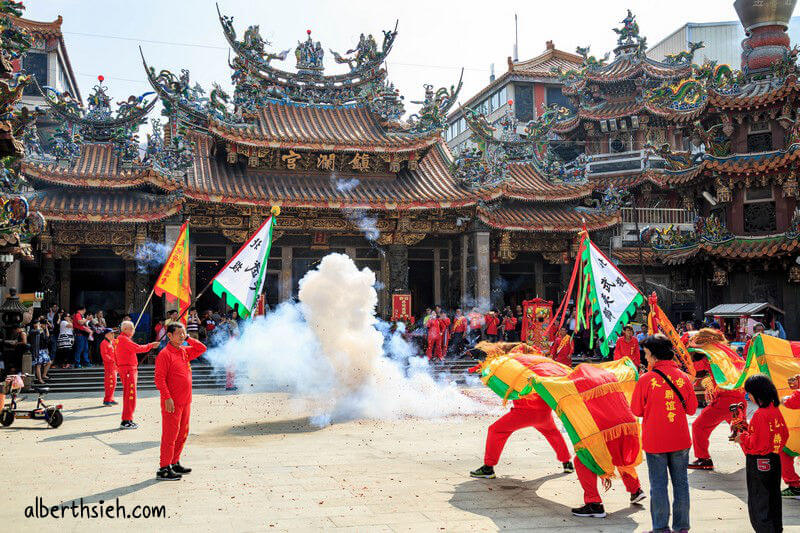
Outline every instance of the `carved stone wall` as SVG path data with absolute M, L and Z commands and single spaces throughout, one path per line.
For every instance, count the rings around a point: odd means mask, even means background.
M 389 271 L 389 284 L 388 289 L 391 294 L 398 290 L 406 291 L 409 290 L 409 279 L 408 250 L 407 246 L 403 244 L 391 244 L 386 246 L 386 253 Z

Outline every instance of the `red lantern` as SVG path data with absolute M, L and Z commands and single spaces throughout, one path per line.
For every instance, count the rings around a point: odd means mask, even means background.
M 511 106 L 513 105 L 513 100 L 511 99 L 510 98 L 507 102 L 508 105 Z
M 104 80 L 104 76 L 102 75 L 98 75 L 97 80 L 98 78 L 98 81 L 102 83 Z
M 309 29 L 307 29 L 307 35 L 309 35 L 310 37 L 311 31 L 310 29 Z

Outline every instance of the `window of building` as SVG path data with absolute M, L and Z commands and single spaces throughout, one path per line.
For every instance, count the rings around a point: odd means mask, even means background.
M 767 234 L 777 231 L 776 214 L 776 206 L 771 186 L 761 187 L 745 189 L 743 210 L 744 228 L 745 233 L 750 234 Z
M 546 104 L 549 106 L 554 104 L 571 109 L 572 107 L 569 101 L 563 94 L 561 87 L 546 87 Z
M 34 76 L 39 85 L 48 85 L 48 57 L 46 53 L 28 52 L 23 56 L 22 63 L 22 68 L 28 73 Z M 23 95 L 29 95 L 38 96 L 39 92 L 34 83 L 28 83 L 23 90 Z
M 750 126 L 747 140 L 748 148 L 748 152 L 763 152 L 773 150 L 772 140 L 772 136 L 769 123 L 768 121 L 755 121 Z
M 532 84 L 517 84 L 514 86 L 515 102 L 515 116 L 520 121 L 527 122 L 534 119 L 534 111 L 533 88 Z

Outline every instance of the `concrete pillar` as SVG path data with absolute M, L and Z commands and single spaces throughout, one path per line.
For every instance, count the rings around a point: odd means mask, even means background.
M 433 279 L 434 295 L 434 299 L 435 305 L 443 305 L 441 281 L 441 264 L 440 249 L 435 247 L 433 251 L 434 255 Z
M 503 285 L 503 281 L 500 275 L 500 263 L 490 263 L 491 293 L 491 307 L 496 308 L 501 312 L 504 305 L 504 293 L 505 289 Z
M 381 316 L 388 319 L 391 309 L 391 299 L 388 292 L 389 282 L 389 271 L 388 262 L 385 254 L 382 253 L 380 263 L 380 271 L 378 274 L 378 279 L 382 285 L 382 289 L 378 291 L 378 309 Z
M 44 294 L 44 300 L 42 303 L 43 310 L 49 311 L 50 307 L 57 302 L 57 296 L 55 292 L 56 287 L 55 270 L 55 260 L 50 257 L 43 257 L 42 262 L 40 280 L 40 284 Z
M 290 299 L 292 295 L 292 257 L 293 255 L 291 246 L 281 246 L 281 268 L 279 288 L 279 301 L 282 302 Z
M 474 247 L 475 253 L 476 274 L 475 279 L 475 287 L 474 292 L 477 305 L 485 310 L 490 304 L 490 291 L 491 287 L 490 280 L 490 233 L 487 231 L 476 231 L 474 234 L 475 243 Z

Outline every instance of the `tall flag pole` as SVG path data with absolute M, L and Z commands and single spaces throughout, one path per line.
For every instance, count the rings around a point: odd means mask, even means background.
M 280 212 L 280 208 L 276 206 L 271 209 L 272 216 L 267 219 L 222 268 L 212 281 L 211 290 L 218 296 L 225 299 L 228 305 L 235 308 L 242 318 L 246 318 L 253 313 L 264 286 L 266 275 L 267 264 L 272 242 L 273 230 L 276 218 Z
M 610 348 L 622 331 L 644 301 L 644 297 L 636 287 L 590 239 L 588 232 L 585 228 L 579 235 L 579 246 L 570 286 L 561 305 L 551 321 L 549 330 L 557 324 L 563 324 L 568 308 L 567 302 L 573 297 L 575 304 L 576 330 L 584 328 L 590 331 L 590 342 L 593 347 L 595 331 L 602 356 L 608 356 Z
M 188 219 L 181 227 L 176 241 L 157 280 L 153 290 L 157 296 L 166 296 L 179 302 L 179 307 L 182 317 L 188 309 L 191 299 L 191 284 L 189 252 L 190 248 Z

